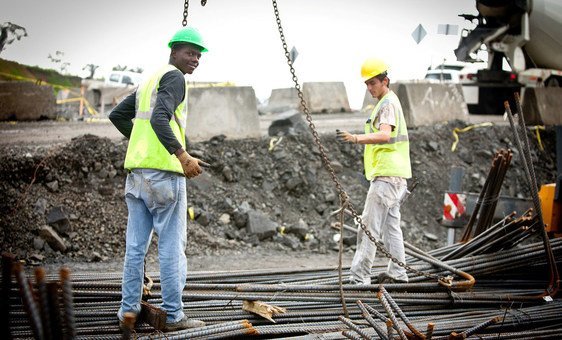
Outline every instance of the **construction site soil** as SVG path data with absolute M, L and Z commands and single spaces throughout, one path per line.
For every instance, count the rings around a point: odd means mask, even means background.
M 202 175 L 188 182 L 187 197 L 193 219 L 188 223 L 188 244 L 186 252 L 191 270 L 220 270 L 280 267 L 337 265 L 338 246 L 334 224 L 338 218 L 330 214 L 340 207 L 339 195 L 329 173 L 323 166 L 319 151 L 309 134 L 273 140 L 268 136 L 258 139 L 230 140 L 220 135 L 208 141 L 190 144 L 189 152 L 213 164 Z M 119 269 L 124 252 L 127 209 L 124 198 L 125 171 L 123 165 L 127 140 L 116 141 L 92 135 L 84 135 L 64 144 L 33 146 L 31 136 L 29 145 L 0 145 L 0 241 L 2 249 L 31 265 L 81 264 L 83 269 L 94 268 Z M 453 129 L 466 127 L 466 122 L 454 121 L 446 124 L 409 130 L 413 176 L 420 182 L 402 208 L 402 226 L 405 240 L 426 251 L 446 244 L 447 230 L 440 224 L 444 192 L 448 189 L 451 166 L 465 167 L 463 191 L 479 193 L 489 171 L 494 153 L 501 148 L 512 150 L 514 156 L 502 188 L 502 195 L 523 198 L 530 194 L 511 128 L 506 125 L 476 128 L 461 134 L 456 151 L 452 151 Z M 320 136 L 332 166 L 356 210 L 361 212 L 369 184 L 362 175 L 362 146 L 339 143 L 332 134 Z M 534 132 L 529 131 L 530 146 L 538 184 L 551 183 L 556 177 L 555 133 L 551 130 L 540 131 L 540 144 Z M 265 217 L 263 221 L 277 225 L 277 233 L 258 236 L 247 231 L 247 211 L 254 211 Z M 350 259 L 355 248 L 352 232 L 345 232 L 345 261 Z M 153 237 L 147 259 L 148 266 L 157 266 L 157 237 Z M 49 222 L 60 237 L 58 249 L 42 230 Z M 354 227 L 352 219 L 348 218 L 345 223 Z

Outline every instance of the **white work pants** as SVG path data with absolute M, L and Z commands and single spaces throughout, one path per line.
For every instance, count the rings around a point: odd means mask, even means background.
M 379 180 L 371 181 L 369 190 L 366 199 L 362 219 L 365 225 L 376 239 L 383 242 L 384 246 L 389 252 L 394 257 L 405 264 L 405 255 L 402 231 L 400 227 L 400 199 L 404 194 L 407 186 L 394 184 Z M 365 234 L 362 228 L 358 226 L 357 247 L 350 270 L 350 281 L 360 284 L 371 284 L 371 270 L 376 254 L 376 245 Z M 408 281 L 406 270 L 390 260 L 386 271 L 390 277 L 399 280 Z

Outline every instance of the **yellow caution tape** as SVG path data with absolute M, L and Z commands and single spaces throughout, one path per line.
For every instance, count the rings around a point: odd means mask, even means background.
M 458 133 L 463 133 L 478 127 L 486 127 L 493 126 L 493 123 L 489 122 L 484 122 L 486 123 L 482 123 L 468 126 L 464 128 L 454 128 L 452 133 L 455 139 L 454 143 L 452 144 L 451 151 L 454 152 L 459 141 Z
M 54 88 L 63 89 L 67 89 L 70 87 L 61 85 L 53 84 L 49 83 L 40 79 L 35 79 L 11 74 L 3 72 L 0 72 L 0 75 L 12 78 L 13 79 L 21 80 L 36 83 L 37 85 L 46 86 L 51 86 Z
M 97 115 L 98 115 L 98 113 L 93 107 L 85 98 L 81 97 L 78 97 L 74 98 L 70 98 L 58 100 L 57 99 L 56 104 L 62 104 L 72 102 L 76 102 L 82 100 L 86 108 L 90 114 L 94 116 Z
M 236 86 L 235 83 L 231 82 L 219 82 L 217 83 L 187 83 L 187 88 L 193 88 L 212 87 L 231 87 Z
M 274 137 L 270 139 L 270 141 L 268 151 L 270 152 L 282 141 L 283 137 L 278 138 Z
M 545 126 L 539 125 L 535 126 L 530 127 L 531 130 L 535 130 L 535 133 L 539 147 L 540 151 L 544 151 L 544 147 L 542 143 L 540 134 L 540 130 L 545 130 Z
M 195 216 L 194 210 L 193 207 L 189 207 L 188 209 L 188 213 L 190 220 L 194 220 Z

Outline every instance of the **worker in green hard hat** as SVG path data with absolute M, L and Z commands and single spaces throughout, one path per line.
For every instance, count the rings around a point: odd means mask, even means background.
M 144 260 L 153 232 L 158 233 L 158 254 L 159 258 L 162 300 L 162 309 L 168 313 L 164 331 L 171 331 L 205 326 L 205 322 L 187 318 L 183 312 L 182 293 L 187 274 L 187 263 L 185 253 L 187 238 L 187 213 L 186 178 L 192 178 L 202 173 L 201 166 L 209 165 L 190 155 L 186 150 L 187 89 L 184 75 L 193 73 L 198 66 L 202 53 L 208 51 L 200 33 L 190 26 L 176 32 L 168 43 L 170 50 L 169 62 L 141 83 L 136 91 L 127 97 L 110 112 L 109 118 L 114 125 L 129 141 L 124 166 L 129 171 L 126 181 L 125 198 L 128 208 L 128 218 L 126 234 L 126 252 L 124 262 L 121 305 L 117 314 L 122 328 L 125 313 L 140 314 L 144 271 Z

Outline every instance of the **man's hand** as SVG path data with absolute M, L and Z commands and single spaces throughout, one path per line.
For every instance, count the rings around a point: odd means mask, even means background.
M 185 151 L 177 156 L 182 166 L 184 174 L 187 178 L 192 178 L 197 176 L 203 172 L 200 166 L 211 166 L 200 159 L 195 158 L 191 156 Z
M 340 131 L 338 128 L 336 131 L 336 136 L 338 141 L 341 142 L 352 143 L 357 144 L 357 136 L 346 131 Z

